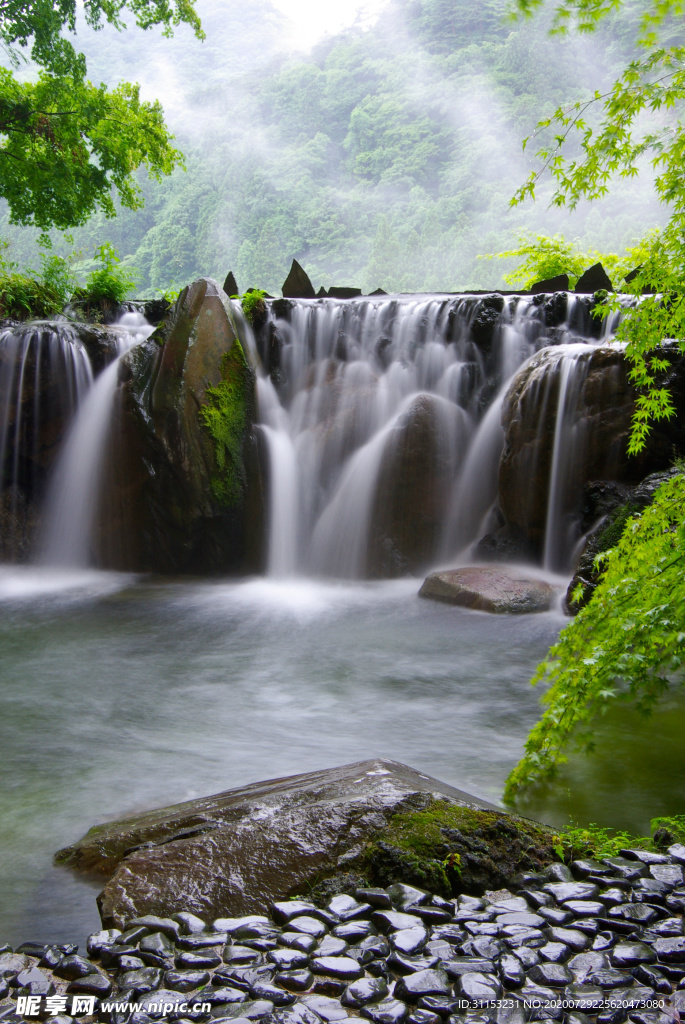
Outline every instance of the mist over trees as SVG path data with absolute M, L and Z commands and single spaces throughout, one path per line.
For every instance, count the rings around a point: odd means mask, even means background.
M 549 39 L 545 17 L 524 24 L 506 21 L 506 0 L 393 0 L 371 29 L 354 28 L 323 42 L 307 55 L 284 51 L 285 28 L 282 16 L 263 0 L 244 6 L 207 1 L 196 5 L 207 37 L 202 44 L 183 25 L 171 41 L 143 31 L 84 33 L 77 37 L 93 81 L 140 80 L 143 96 L 159 97 L 187 167 L 158 182 L 139 178 L 146 207 L 134 212 L 122 209 L 113 221 L 100 212 L 74 234 L 74 246 L 86 255 L 107 239 L 138 272 L 141 295 L 180 285 L 203 273 L 220 278 L 233 268 L 240 286 L 279 290 L 293 256 L 306 267 L 315 285 L 344 284 L 404 291 L 454 290 L 501 285 L 505 264 L 477 259 L 479 254 L 510 248 L 519 231 L 562 231 L 592 249 L 620 250 L 664 218 L 645 180 L 621 182 L 600 205 L 581 205 L 574 214 L 547 209 L 543 188 L 536 204 L 511 210 L 509 199 L 531 170 L 532 160 L 521 150 L 521 139 L 556 108 L 606 86 L 629 57 L 640 3 L 627 4 L 619 18 L 608 18 L 591 38 Z M 11 240 L 10 258 L 35 264 L 35 233 L 12 227 L 4 214 L 0 235 Z M 70 247 L 59 235 L 54 236 L 55 249 Z

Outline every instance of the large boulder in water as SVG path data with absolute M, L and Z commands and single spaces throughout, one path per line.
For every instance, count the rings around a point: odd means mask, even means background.
M 83 839 L 57 854 L 57 861 L 89 873 L 97 872 L 109 879 L 98 902 L 104 924 L 120 926 L 139 915 L 191 911 L 205 918 L 262 913 L 274 902 L 301 893 L 309 894 L 313 885 L 327 886 L 329 894 L 352 882 L 423 882 L 437 878 L 463 892 L 511 884 L 519 871 L 535 869 L 552 856 L 552 831 L 499 810 L 444 783 L 394 761 L 377 759 L 287 778 L 273 780 L 144 813 L 128 819 L 96 826 Z M 445 819 L 445 835 L 436 827 L 437 845 L 422 858 L 415 853 L 431 845 L 424 812 L 430 808 L 434 825 Z M 451 852 L 460 868 L 447 880 L 443 862 Z M 411 830 L 415 819 L 421 844 L 412 853 Z
M 556 600 L 556 590 L 545 581 L 509 570 L 491 567 L 472 566 L 458 569 L 437 571 L 429 574 L 419 591 L 419 596 L 459 606 L 497 614 L 521 614 L 548 611 Z
M 254 374 L 234 330 L 229 300 L 214 280 L 202 278 L 183 290 L 169 316 L 149 339 L 123 356 L 119 369 L 120 399 L 113 429 L 100 542 L 102 560 L 113 567 L 141 571 L 214 573 L 258 568 L 263 519 L 262 485 L 256 438 L 252 429 L 255 405 Z
M 444 526 L 447 505 L 456 474 L 456 468 L 469 436 L 468 420 L 463 410 L 436 395 L 420 394 L 413 398 L 388 436 L 379 475 L 370 533 L 369 569 L 370 575 L 393 576 L 420 572 L 435 559 Z
M 505 438 L 499 473 L 499 503 L 506 533 L 516 536 L 532 555 L 540 557 L 544 545 L 551 483 L 555 465 L 558 471 L 556 516 L 579 518 L 579 507 L 587 483 L 602 480 L 633 483 L 670 465 L 674 451 L 685 451 L 685 362 L 675 350 L 663 350 L 671 365 L 659 383 L 671 389 L 677 412 L 673 420 L 654 424 L 643 451 L 638 456 L 628 456 L 627 450 L 637 393 L 628 379 L 628 366 L 621 350 L 610 346 L 575 346 L 547 347 L 528 361 L 515 377 L 505 397 L 501 414 Z M 564 415 L 559 419 L 560 404 Z

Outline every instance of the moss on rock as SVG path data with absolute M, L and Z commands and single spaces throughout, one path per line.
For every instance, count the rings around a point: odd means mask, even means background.
M 220 504 L 230 507 L 238 505 L 242 499 L 245 481 L 245 471 L 242 455 L 242 448 L 247 419 L 246 410 L 249 369 L 240 342 L 236 339 L 229 352 L 224 355 L 221 365 L 222 379 L 219 384 L 205 388 L 205 401 L 199 411 L 200 421 L 212 439 L 217 472 L 212 476 L 211 487 L 213 495 Z
M 399 881 L 415 884 L 446 896 L 468 893 L 479 894 L 486 890 L 512 886 L 521 872 L 538 870 L 557 858 L 554 849 L 554 832 L 546 826 L 502 812 L 479 810 L 453 804 L 444 800 L 432 800 L 425 809 L 395 814 L 377 839 L 365 850 L 364 859 L 369 879 L 376 884 L 386 885 Z

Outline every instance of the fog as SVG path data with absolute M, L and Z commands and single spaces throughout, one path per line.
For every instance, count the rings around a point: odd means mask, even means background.
M 74 234 L 73 245 L 87 255 L 104 240 L 113 240 L 128 264 L 137 268 L 141 294 L 151 294 L 202 273 L 221 278 L 232 268 L 240 285 L 278 289 L 294 256 L 304 264 L 316 287 L 333 283 L 391 290 L 449 290 L 498 286 L 512 262 L 481 260 L 478 256 L 514 247 L 520 232 L 561 233 L 589 248 L 618 252 L 667 217 L 655 198 L 648 166 L 637 180 L 618 180 L 607 199 L 572 210 L 550 207 L 552 182 L 541 179 L 537 201 L 511 208 L 510 198 L 537 165 L 533 140 L 524 153 L 522 143 L 541 117 L 609 85 L 627 54 L 626 27 L 615 22 L 593 36 L 549 37 L 544 18 L 512 25 L 504 20 L 505 0 L 455 5 L 448 0 L 373 0 L 322 7 L 304 0 L 198 1 L 206 39 L 202 43 L 183 25 L 168 40 L 159 30 L 93 31 L 80 24 L 75 43 L 86 55 L 90 79 L 112 86 L 123 80 L 140 82 L 143 99 L 159 100 L 188 166 L 157 185 L 139 173 L 147 208 L 141 212 L 122 211 L 114 222 L 99 216 Z M 5 220 L 0 232 L 11 239 L 13 258 L 35 259 L 35 232 L 10 227 Z M 72 245 L 56 234 L 55 245 L 64 250 Z

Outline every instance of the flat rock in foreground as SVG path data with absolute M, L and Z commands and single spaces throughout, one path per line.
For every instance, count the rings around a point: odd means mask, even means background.
M 517 573 L 513 570 L 489 567 L 471 567 L 440 571 L 429 574 L 419 592 L 419 596 L 469 608 L 494 613 L 522 614 L 547 611 L 553 606 L 556 599 L 556 589 L 545 581 Z
M 57 861 L 85 871 L 95 871 L 110 878 L 98 901 L 104 925 L 111 926 L 148 913 L 163 915 L 188 910 L 205 918 L 262 913 L 272 902 L 309 889 L 323 880 L 357 868 L 372 845 L 386 834 L 391 818 L 401 813 L 421 812 L 438 801 L 472 816 L 486 816 L 490 824 L 501 821 L 504 828 L 519 820 L 450 786 L 396 762 L 378 759 L 308 774 L 265 782 L 95 827 L 81 840 L 57 854 Z

